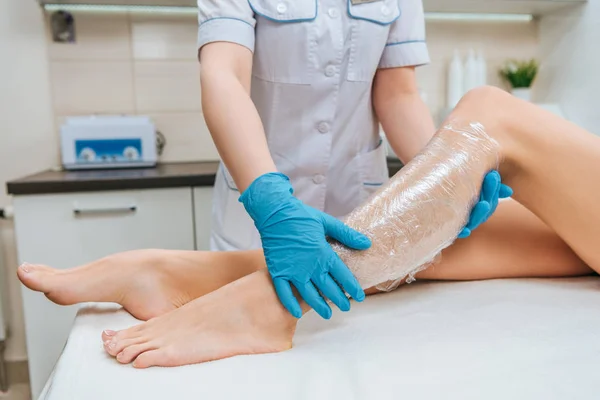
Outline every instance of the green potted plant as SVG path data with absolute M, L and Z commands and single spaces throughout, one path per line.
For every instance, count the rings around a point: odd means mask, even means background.
M 522 61 L 516 60 L 510 60 L 506 62 L 503 68 L 501 68 L 499 72 L 501 77 L 510 84 L 512 89 L 511 92 L 514 96 L 527 101 L 531 101 L 531 86 L 537 74 L 539 65 L 535 59 Z

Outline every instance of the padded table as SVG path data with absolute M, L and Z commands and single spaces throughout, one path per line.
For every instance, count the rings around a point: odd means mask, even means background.
M 50 400 L 74 400 L 255 399 L 260 400 L 299 399 L 502 399 L 564 399 L 595 400 L 600 398 L 600 277 L 545 279 L 498 280 L 474 282 L 413 283 L 391 293 L 368 297 L 363 304 L 354 304 L 350 313 L 335 312 L 331 321 L 321 320 L 313 311 L 301 320 L 294 341 L 294 348 L 284 353 L 236 357 L 208 363 L 174 368 L 154 368 L 138 371 L 129 365 L 121 365 L 105 354 L 100 337 L 102 329 L 122 329 L 139 322 L 114 304 L 86 304 L 80 310 L 63 353 L 40 398 Z

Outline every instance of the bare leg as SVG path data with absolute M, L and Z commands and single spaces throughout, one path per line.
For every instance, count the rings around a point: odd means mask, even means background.
M 600 194 L 600 138 L 575 125 L 529 103 L 517 99 L 499 89 L 484 87 L 472 91 L 463 98 L 449 119 L 455 119 L 482 122 L 489 134 L 500 143 L 505 160 L 500 167 L 503 178 L 515 190 L 514 198 L 535 214 L 560 236 L 579 257 L 596 272 L 600 272 L 600 253 L 597 248 L 600 235 L 600 209 L 597 205 Z
M 591 182 L 596 182 L 593 190 L 597 197 L 599 191 L 595 169 L 600 153 L 600 140 L 573 126 L 524 102 L 520 102 L 495 89 L 485 88 L 471 92 L 459 105 L 451 117 L 469 121 L 479 121 L 485 125 L 489 134 L 498 142 L 505 160 L 501 167 L 502 174 L 523 202 L 563 238 L 580 258 L 593 267 L 598 268 L 598 256 L 593 255 L 594 243 L 599 234 L 600 211 L 587 212 L 593 208 L 593 201 L 588 198 L 584 189 Z M 117 333 L 104 332 L 105 349 L 122 363 L 134 361 L 134 366 L 143 368 L 154 365 L 172 366 L 205 361 L 241 354 L 283 350 L 290 347 L 295 321 L 279 303 L 271 285 L 267 270 L 262 270 L 245 277 L 162 317 Z M 584 274 L 590 271 L 571 253 L 572 267 L 565 270 L 575 274 Z M 561 155 L 565 163 L 562 174 L 556 166 L 550 174 L 544 169 L 548 163 L 555 162 Z M 578 224 L 565 219 L 569 209 L 575 213 Z M 524 147 L 541 151 L 534 157 L 522 150 Z M 534 123 L 519 124 L 524 118 L 529 118 Z M 572 175 L 580 173 L 584 178 L 572 179 Z M 580 170 L 578 163 L 584 166 L 585 170 Z M 547 143 L 548 138 L 557 142 Z
M 85 302 L 112 302 L 121 304 L 125 309 L 138 319 L 145 320 L 159 316 L 180 307 L 192 300 L 215 290 L 244 276 L 263 268 L 265 265 L 260 252 L 251 251 L 233 252 L 208 252 L 157 250 L 152 249 L 119 253 L 79 267 L 67 270 L 60 270 L 41 265 L 23 265 L 17 269 L 18 277 L 24 285 L 33 290 L 44 292 L 51 301 L 61 305 L 68 305 Z
M 500 204 L 495 214 L 466 240 L 459 240 L 442 252 L 441 261 L 417 274 L 417 278 L 423 280 L 476 280 L 506 278 L 579 276 L 593 274 L 592 270 L 568 247 L 564 241 L 536 216 L 515 201 L 505 201 Z

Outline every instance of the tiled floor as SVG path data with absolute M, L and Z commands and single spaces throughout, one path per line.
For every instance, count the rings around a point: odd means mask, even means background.
M 0 400 L 30 400 L 29 385 L 25 384 L 14 384 L 9 389 L 8 393 L 0 393 Z

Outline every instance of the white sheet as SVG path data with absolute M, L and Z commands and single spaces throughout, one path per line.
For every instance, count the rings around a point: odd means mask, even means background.
M 139 370 L 120 364 L 104 354 L 100 337 L 102 329 L 124 328 L 137 323 L 132 317 L 110 305 L 86 307 L 80 311 L 64 352 L 41 398 L 50 400 L 217 399 L 461 399 L 600 399 L 600 278 L 580 278 L 555 280 L 503 280 L 480 282 L 411 284 L 389 294 L 370 297 L 362 304 L 353 304 L 353 311 L 345 314 L 335 313 L 332 321 L 322 321 L 313 312 L 301 321 L 292 350 L 278 354 L 239 357 L 193 366 Z

